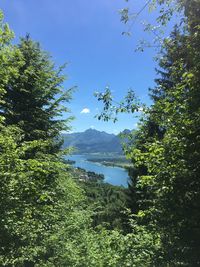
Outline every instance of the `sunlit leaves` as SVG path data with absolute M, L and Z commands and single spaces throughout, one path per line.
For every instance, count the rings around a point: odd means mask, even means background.
M 116 101 L 112 95 L 110 89 L 107 87 L 103 93 L 96 92 L 94 96 L 98 99 L 97 100 L 103 103 L 103 108 L 102 112 L 98 115 L 95 116 L 100 120 L 108 121 L 109 120 L 113 120 L 113 122 L 116 122 L 118 118 L 117 114 L 122 113 L 129 113 L 133 114 L 145 109 L 145 105 L 142 105 L 136 96 L 134 91 L 132 89 L 128 90 L 127 94 L 124 98 L 124 99 L 119 102 Z

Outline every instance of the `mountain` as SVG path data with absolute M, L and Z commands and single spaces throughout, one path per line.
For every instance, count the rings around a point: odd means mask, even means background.
M 103 131 L 99 131 L 94 129 L 89 129 L 83 132 L 82 132 L 67 134 L 63 134 L 64 142 L 63 147 L 65 148 L 71 146 L 77 148 L 79 154 L 80 153 L 104 153 L 109 152 L 109 153 L 113 152 L 118 153 L 122 153 L 121 139 L 118 135 L 110 134 Z M 127 134 L 127 130 L 125 130 L 126 132 Z

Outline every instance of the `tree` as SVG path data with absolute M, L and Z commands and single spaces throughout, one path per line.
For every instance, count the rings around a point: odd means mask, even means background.
M 20 64 L 21 60 L 20 59 L 20 54 L 18 50 L 14 48 L 11 44 L 11 41 L 14 35 L 7 24 L 5 24 L 3 20 L 4 18 L 3 14 L 0 9 L 0 68 L 0 105 L 4 105 L 5 103 L 5 96 L 6 90 L 5 92 L 5 87 L 8 82 L 9 79 L 13 79 L 17 77 L 18 75 L 18 71 Z M 0 124 L 4 121 L 5 117 L 4 117 L 1 112 L 0 120 Z M 12 59 L 16 59 L 15 61 Z
M 39 43 L 33 42 L 28 35 L 26 37 L 21 39 L 20 44 L 14 48 L 20 53 L 20 65 L 18 71 L 18 75 L 15 77 L 10 77 L 4 88 L 5 92 L 4 101 L 1 105 L 1 113 L 5 118 L 6 125 L 17 125 L 24 132 L 23 141 L 41 140 L 48 140 L 52 143 L 50 148 L 51 153 L 58 151 L 61 144 L 59 137 L 60 131 L 68 129 L 68 127 L 64 120 L 59 118 L 62 114 L 63 111 L 68 111 L 67 107 L 61 106 L 61 102 L 66 102 L 70 101 L 72 89 L 67 90 L 64 94 L 62 91 L 62 84 L 65 78 L 61 73 L 64 66 L 56 70 L 55 65 L 50 59 L 47 53 L 41 50 Z M 19 56 L 12 59 L 13 64 L 19 60 Z
M 37 266 L 46 265 L 49 257 L 55 255 L 50 249 L 50 240 L 58 232 L 63 213 L 69 215 L 81 198 L 81 193 L 70 177 L 67 166 L 61 163 L 58 151 L 54 145 L 60 131 L 64 126 L 61 121 L 52 118 L 60 113 L 59 102 L 66 97 L 55 99 L 55 94 L 59 92 L 56 82 L 61 82 L 62 78 L 54 72 L 51 64 L 39 49 L 39 46 L 35 44 L 28 38 L 21 42 L 21 48 L 10 44 L 13 34 L 3 22 L 3 16 L 1 12 L 0 17 L 0 70 L 1 74 L 0 83 L 0 103 L 1 107 L 0 134 L 0 184 L 1 188 L 0 195 L 0 266 Z M 52 148 L 55 149 L 52 155 Z
M 137 205 L 134 216 L 138 225 L 148 223 L 150 232 L 157 232 L 160 237 L 160 253 L 153 256 L 155 266 L 200 266 L 199 250 L 200 230 L 199 226 L 200 214 L 200 195 L 199 168 L 200 164 L 199 127 L 199 105 L 200 67 L 199 63 L 200 53 L 199 45 L 200 37 L 200 14 L 199 1 L 192 0 L 190 1 L 177 1 L 178 6 L 183 10 L 185 15 L 184 22 L 184 28 L 176 27 L 170 37 L 165 39 L 161 58 L 159 62 L 160 68 L 158 72 L 159 77 L 156 80 L 157 86 L 151 91 L 151 95 L 154 102 L 152 106 L 146 110 L 146 114 L 139 131 L 135 144 L 126 151 L 128 156 L 132 161 L 136 170 L 133 182 L 135 188 L 129 194 L 134 193 L 133 199 Z M 156 1 L 160 4 L 165 4 L 171 1 Z M 136 190 L 140 188 L 140 195 L 136 198 Z M 165 20 L 167 16 L 161 17 L 159 21 Z M 169 11 L 168 18 L 172 15 Z M 130 111 L 125 106 L 124 110 Z M 110 106 L 112 106 L 110 99 L 109 101 Z M 149 203 L 146 206 L 142 203 Z M 150 195 L 151 201 L 148 200 Z
M 155 103 L 155 107 L 159 114 L 164 113 L 166 127 L 167 129 L 163 142 L 159 146 L 163 151 L 162 153 L 163 159 L 162 163 L 157 166 L 157 179 L 160 188 L 164 188 L 164 190 L 159 192 L 159 196 L 158 203 L 162 210 L 163 215 L 159 217 L 158 222 L 163 232 L 163 243 L 168 260 L 175 260 L 188 266 L 199 266 L 200 260 L 198 251 L 200 246 L 199 242 L 200 230 L 197 223 L 200 217 L 199 210 L 200 206 L 199 183 L 199 142 L 198 138 L 199 106 L 199 84 L 200 86 L 199 73 L 200 70 L 198 60 L 200 54 L 199 45 L 199 10 L 192 8 L 198 3 L 190 1 L 185 4 L 185 13 L 187 16 L 187 34 L 181 37 L 178 41 L 180 45 L 178 50 L 182 52 L 177 59 L 177 39 L 171 41 L 172 46 L 168 48 L 168 52 L 174 54 L 172 67 L 170 69 L 174 83 L 170 91 L 165 91 L 166 95 L 164 99 Z M 156 120 L 162 123 L 161 116 Z M 176 258 L 171 254 L 176 254 Z

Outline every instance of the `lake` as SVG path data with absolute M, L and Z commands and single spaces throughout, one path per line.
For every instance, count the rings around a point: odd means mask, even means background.
M 129 177 L 128 175 L 128 171 L 124 169 L 119 167 L 105 166 L 99 163 L 87 161 L 87 158 L 91 158 L 91 155 L 70 155 L 72 156 L 68 156 L 67 159 L 72 160 L 76 162 L 76 163 L 72 165 L 75 167 L 79 167 L 85 169 L 86 171 L 90 171 L 94 172 L 98 174 L 103 174 L 105 178 L 104 181 L 113 185 L 121 186 L 127 187 L 127 182 Z

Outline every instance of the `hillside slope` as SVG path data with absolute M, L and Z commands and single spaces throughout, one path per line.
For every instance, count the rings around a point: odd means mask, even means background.
M 76 148 L 78 153 L 113 153 L 122 153 L 122 147 L 121 143 L 122 141 L 118 135 L 110 134 L 103 131 L 98 131 L 94 129 L 89 129 L 83 132 L 67 134 L 63 134 L 64 142 L 63 147 L 65 148 L 71 146 L 75 147 Z

